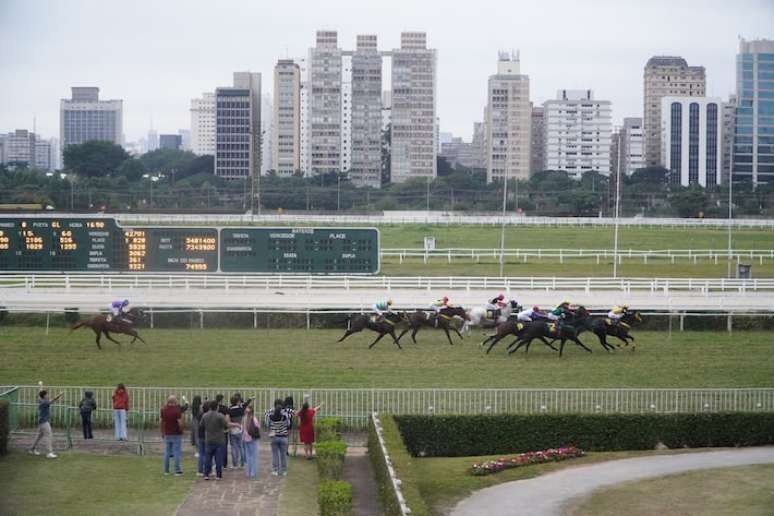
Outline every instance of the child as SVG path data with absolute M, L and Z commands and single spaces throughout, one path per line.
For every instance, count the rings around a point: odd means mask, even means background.
M 84 398 L 80 401 L 79 406 L 82 421 L 83 439 L 93 439 L 92 426 L 91 420 L 92 412 L 96 410 L 97 408 L 96 402 L 93 397 L 93 393 L 90 391 L 84 391 Z

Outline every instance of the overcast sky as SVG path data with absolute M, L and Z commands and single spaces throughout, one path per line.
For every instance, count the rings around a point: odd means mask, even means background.
M 649 57 L 663 54 L 684 56 L 690 65 L 703 65 L 707 68 L 708 95 L 726 98 L 735 88 L 734 62 L 739 38 L 774 38 L 774 0 L 543 0 L 537 1 L 471 0 L 339 0 L 253 1 L 131 0 L 122 2 L 103 0 L 0 0 L 0 132 L 32 127 L 33 115 L 37 118 L 37 131 L 44 137 L 59 137 L 59 99 L 69 97 L 71 86 L 99 86 L 102 99 L 124 99 L 124 130 L 127 141 L 136 140 L 148 133 L 151 120 L 159 133 L 174 133 L 190 126 L 190 99 L 221 85 L 230 85 L 232 71 L 248 70 L 263 73 L 263 92 L 271 88 L 271 74 L 277 58 L 303 56 L 314 43 L 316 29 L 338 29 L 340 48 L 353 49 L 357 33 L 376 33 L 380 49 L 396 48 L 402 30 L 427 31 L 429 46 L 438 51 L 438 111 L 442 129 L 470 140 L 473 122 L 481 120 L 488 76 L 495 71 L 498 50 L 520 49 L 522 73 L 530 75 L 532 102 L 539 103 L 554 97 L 557 89 L 593 89 L 597 98 L 612 100 L 614 121 L 642 114 L 642 68 Z

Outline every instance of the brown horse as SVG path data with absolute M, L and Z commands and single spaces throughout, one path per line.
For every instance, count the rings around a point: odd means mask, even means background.
M 398 337 L 398 342 L 407 332 L 411 331 L 411 335 L 412 341 L 416 344 L 416 334 L 424 326 L 443 329 L 450 345 L 453 345 L 449 330 L 453 331 L 461 338 L 463 338 L 460 332 L 452 323 L 454 316 L 465 319 L 465 311 L 460 307 L 444 307 L 436 314 L 428 315 L 424 310 L 417 310 L 413 313 L 405 315 L 410 325 Z
M 130 344 L 137 340 L 146 343 L 132 326 L 135 322 L 144 319 L 144 312 L 139 308 L 133 308 L 119 318 L 116 318 L 111 315 L 100 314 L 86 320 L 80 321 L 71 326 L 71 331 L 75 330 L 82 327 L 89 327 L 96 333 L 96 343 L 99 349 L 102 349 L 100 341 L 103 334 L 111 341 L 119 345 L 119 351 L 122 347 L 120 342 L 111 337 L 110 333 L 123 334 L 134 337 Z M 127 319 L 130 323 L 122 319 Z
M 486 352 L 487 355 L 499 341 L 510 335 L 520 338 L 525 334 L 531 324 L 539 324 L 539 321 L 527 322 L 521 322 L 513 320 L 509 320 L 497 325 L 495 329 L 495 334 L 486 336 L 488 337 L 481 343 L 481 346 L 485 346 L 488 342 L 490 344 Z M 545 345 L 556 351 L 560 351 L 541 336 L 537 336 Z
M 386 335 L 390 335 L 398 348 L 402 350 L 402 348 L 395 333 L 395 327 L 403 318 L 400 314 L 391 312 L 383 314 L 383 320 L 372 321 L 371 316 L 363 314 L 352 314 L 347 318 L 348 328 L 343 336 L 336 342 L 341 342 L 351 335 L 367 329 L 378 333 L 377 338 L 367 347 L 370 349 L 380 340 Z

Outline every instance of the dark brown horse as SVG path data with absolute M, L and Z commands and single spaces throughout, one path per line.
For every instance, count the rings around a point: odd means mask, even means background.
M 411 336 L 412 340 L 416 345 L 416 333 L 423 327 L 439 328 L 443 330 L 447 337 L 449 344 L 454 345 L 450 335 L 450 330 L 454 332 L 461 338 L 463 338 L 458 329 L 454 326 L 452 321 L 455 316 L 461 317 L 464 321 L 465 316 L 465 312 L 463 308 L 459 307 L 443 307 L 437 314 L 435 313 L 428 315 L 424 310 L 418 310 L 406 316 L 409 326 L 398 337 L 398 342 L 407 332 L 411 331 Z
M 525 350 L 528 354 L 529 347 L 532 341 L 537 338 L 549 338 L 553 340 L 560 340 L 559 356 L 562 357 L 565 342 L 569 340 L 591 354 L 591 350 L 579 340 L 578 336 L 581 330 L 589 319 L 589 312 L 582 306 L 576 310 L 572 316 L 562 321 L 552 322 L 534 322 L 527 326 L 521 337 L 507 346 L 508 354 L 512 354 L 523 346 L 526 346 Z
M 144 312 L 139 308 L 132 308 L 128 312 L 117 318 L 111 315 L 101 314 L 86 320 L 80 321 L 71 326 L 71 331 L 84 327 L 88 327 L 92 329 L 96 335 L 96 343 L 99 349 L 102 349 L 100 341 L 103 333 L 107 339 L 119 345 L 119 351 L 122 347 L 120 342 L 111 337 L 110 333 L 130 335 L 133 338 L 130 344 L 137 340 L 146 343 L 139 335 L 132 325 L 144 318 Z
M 509 320 L 497 325 L 495 329 L 495 334 L 486 336 L 488 337 L 480 344 L 483 346 L 490 342 L 486 352 L 488 354 L 498 342 L 508 336 L 514 336 L 520 339 L 528 329 L 529 325 L 534 324 L 540 324 L 540 321 L 526 322 L 521 322 L 513 320 Z M 539 335 L 535 338 L 539 338 L 547 346 L 556 351 L 560 351 L 556 348 L 542 336 Z
M 395 328 L 402 318 L 398 313 L 385 313 L 383 319 L 378 321 L 373 321 L 369 315 L 363 314 L 353 314 L 348 317 L 349 326 L 345 333 L 337 342 L 341 342 L 349 336 L 355 333 L 361 332 L 365 329 L 369 329 L 379 334 L 377 338 L 369 345 L 369 350 L 380 340 L 386 335 L 390 335 L 399 349 L 402 349 L 395 333 Z

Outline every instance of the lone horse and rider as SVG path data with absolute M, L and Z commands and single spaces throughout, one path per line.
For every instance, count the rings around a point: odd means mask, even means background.
M 144 318 L 144 314 L 142 310 L 136 307 L 130 308 L 130 304 L 128 299 L 112 301 L 108 306 L 110 313 L 106 315 L 102 314 L 94 316 L 90 319 L 80 321 L 71 326 L 71 331 L 84 327 L 92 328 L 96 336 L 95 341 L 99 349 L 101 349 L 101 338 L 103 334 L 109 340 L 117 344 L 120 351 L 121 343 L 113 338 L 110 334 L 124 334 L 133 337 L 131 344 L 137 340 L 146 343 L 134 328 L 135 324 Z

